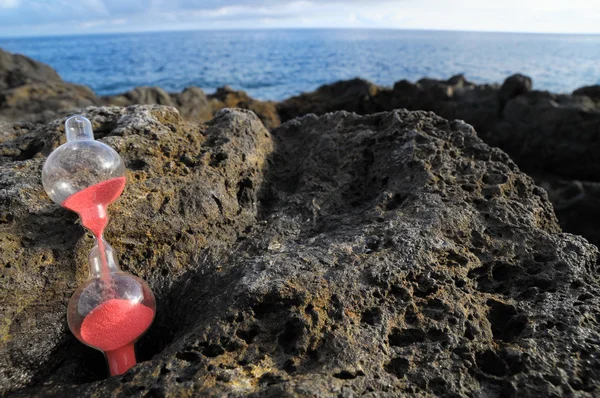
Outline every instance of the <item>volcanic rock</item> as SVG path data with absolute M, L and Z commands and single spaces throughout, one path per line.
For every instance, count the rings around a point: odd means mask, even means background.
M 159 307 L 154 326 L 139 344 L 140 363 L 122 376 L 107 378 L 101 356 L 76 341 L 66 328 L 65 310 L 68 297 L 85 276 L 85 257 L 92 241 L 75 222 L 76 216 L 52 204 L 42 190 L 39 174 L 45 155 L 61 141 L 63 120 L 40 126 L 1 124 L 4 150 L 0 167 L 0 214 L 8 214 L 0 225 L 2 283 L 2 387 L 18 396 L 100 397 L 107 396 L 213 396 L 246 397 L 321 396 L 594 396 L 600 393 L 598 249 L 580 237 L 561 232 L 546 192 L 520 171 L 504 152 L 481 142 L 472 127 L 460 121 L 449 122 L 427 112 L 396 111 L 365 116 L 343 112 L 298 118 L 268 132 L 250 111 L 224 110 L 204 126 L 185 123 L 173 107 L 136 106 L 127 108 L 88 108 L 85 113 L 93 122 L 98 137 L 119 151 L 127 163 L 129 184 L 122 199 L 113 205 L 107 239 L 115 247 L 124 269 L 146 278 L 156 293 Z

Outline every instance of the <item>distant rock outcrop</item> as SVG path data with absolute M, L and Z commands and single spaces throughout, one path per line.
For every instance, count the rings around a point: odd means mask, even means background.
M 137 87 L 125 93 L 109 96 L 98 97 L 91 89 L 85 86 L 64 82 L 56 72 L 47 65 L 18 54 L 11 54 L 0 49 L 0 120 L 9 121 L 21 121 L 45 123 L 72 113 L 82 108 L 92 105 L 103 105 L 126 106 L 140 104 L 156 104 L 176 107 L 187 121 L 200 123 L 212 119 L 215 113 L 226 107 L 233 107 L 251 110 L 256 113 L 267 128 L 273 128 L 281 124 L 273 102 L 256 100 L 250 97 L 243 91 L 236 91 L 226 86 L 218 89 L 215 94 L 207 96 L 201 88 L 191 86 L 178 93 L 169 93 L 158 87 Z
M 70 293 L 85 277 L 86 256 L 92 241 L 75 222 L 76 216 L 54 205 L 44 194 L 39 175 L 46 154 L 63 141 L 62 119 L 43 125 L 2 123 L 0 138 L 0 262 L 1 271 L 0 386 L 18 397 L 226 396 L 230 397 L 345 396 L 496 396 L 533 397 L 566 396 L 594 397 L 600 392 L 600 358 L 597 347 L 600 330 L 599 250 L 578 236 L 561 233 L 547 194 L 516 166 L 505 153 L 480 141 L 472 127 L 461 121 L 449 122 L 431 113 L 401 110 L 365 116 L 344 112 L 306 116 L 286 123 L 269 133 L 251 111 L 223 110 L 204 126 L 184 121 L 174 107 L 144 106 L 88 108 L 83 113 L 91 119 L 98 137 L 119 151 L 127 164 L 129 183 L 122 198 L 112 206 L 108 234 L 123 267 L 150 282 L 159 303 L 156 321 L 139 345 L 140 363 L 124 375 L 105 379 L 103 356 L 77 342 L 66 327 L 65 309 Z
M 98 104 L 98 100 L 93 92 L 85 86 L 64 82 L 56 72 L 47 65 L 18 54 L 11 54 L 0 49 L 0 120 L 17 121 L 28 121 L 32 122 L 47 121 L 66 113 L 75 108 Z
M 585 96 L 590 98 L 596 101 L 600 101 L 600 85 L 595 85 L 591 86 L 588 86 L 582 87 L 578 89 L 573 92 L 573 95 L 578 96 Z
M 373 99 L 378 93 L 379 87 L 363 79 L 356 79 L 345 81 L 341 81 L 331 84 L 322 86 L 315 91 L 310 93 L 304 93 L 281 102 L 276 107 L 282 121 L 286 121 L 304 115 L 311 113 L 319 115 L 329 112 L 344 110 L 361 114 L 373 113 L 382 109 L 374 103 Z

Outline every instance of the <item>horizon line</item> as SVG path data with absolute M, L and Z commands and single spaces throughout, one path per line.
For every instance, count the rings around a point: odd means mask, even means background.
M 53 38 L 92 36 L 110 36 L 128 34 L 170 33 L 195 32 L 220 32 L 243 31 L 266 31 L 289 30 L 344 30 L 385 31 L 440 32 L 464 33 L 505 34 L 547 35 L 591 36 L 599 36 L 600 32 L 595 33 L 575 32 L 546 32 L 524 31 L 471 30 L 455 29 L 413 28 L 375 27 L 263 27 L 259 28 L 230 28 L 224 29 L 206 28 L 184 29 L 146 30 L 115 31 L 80 33 L 73 33 L 38 35 L 40 34 L 13 36 L 0 36 L 0 40 L 11 39 Z

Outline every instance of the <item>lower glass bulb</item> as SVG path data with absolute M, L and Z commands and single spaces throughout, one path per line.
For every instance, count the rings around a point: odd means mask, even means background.
M 136 363 L 134 344 L 150 326 L 154 318 L 156 307 L 154 295 L 147 284 L 141 279 L 119 269 L 112 248 L 102 239 L 92 250 L 89 257 L 90 267 L 90 278 L 75 291 L 70 300 L 68 308 L 68 323 L 72 332 L 82 343 L 104 352 L 108 362 L 111 375 L 122 374 Z

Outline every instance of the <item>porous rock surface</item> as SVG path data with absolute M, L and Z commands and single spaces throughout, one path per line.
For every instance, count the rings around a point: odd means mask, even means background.
M 559 180 L 567 184 L 592 186 L 600 184 L 600 146 L 597 138 L 600 133 L 600 107 L 598 86 L 588 86 L 574 91 L 573 95 L 557 94 L 534 90 L 531 78 L 518 74 L 507 78 L 503 84 L 474 84 L 461 75 L 455 76 L 447 80 L 422 79 L 414 83 L 404 80 L 396 82 L 393 88 L 378 87 L 362 79 L 352 79 L 321 87 L 314 92 L 300 95 L 277 104 L 282 122 L 309 113 L 319 114 L 340 110 L 346 110 L 363 114 L 405 108 L 411 110 L 428 110 L 450 120 L 461 119 L 474 126 L 480 137 L 489 145 L 497 146 L 507 152 L 522 170 L 535 177 L 537 183 L 548 188 L 556 186 L 545 182 Z M 562 196 L 561 190 L 550 195 L 552 200 L 564 210 L 559 213 L 559 220 L 563 229 L 575 233 L 585 232 L 584 236 L 595 244 L 600 246 L 600 233 L 596 227 L 600 222 L 596 211 L 583 214 L 578 202 L 560 199 L 560 204 L 553 200 Z M 599 203 L 600 199 L 597 189 L 587 189 L 586 201 Z
M 173 107 L 138 106 L 126 108 L 91 108 L 86 111 L 100 137 L 120 152 L 129 168 L 126 194 L 112 207 L 108 238 L 119 254 L 123 268 L 145 278 L 157 294 L 159 306 L 156 322 L 137 347 L 141 362 L 124 375 L 105 379 L 103 358 L 76 341 L 66 328 L 65 313 L 68 297 L 85 276 L 85 256 L 92 243 L 71 214 L 50 203 L 42 189 L 39 175 L 44 156 L 60 142 L 63 119 L 43 126 L 0 124 L 3 135 L 0 175 L 0 205 L 5 216 L 0 227 L 3 320 L 1 385 L 21 396 L 102 397 L 109 396 L 177 397 L 182 396 L 276 397 L 427 396 L 470 397 L 596 396 L 600 393 L 598 249 L 582 238 L 561 232 L 546 193 L 518 169 L 505 153 L 484 144 L 469 125 L 459 121 L 449 122 L 427 112 L 396 111 L 365 116 L 343 112 L 298 118 L 269 133 L 251 112 L 225 109 L 204 126 L 185 124 Z

